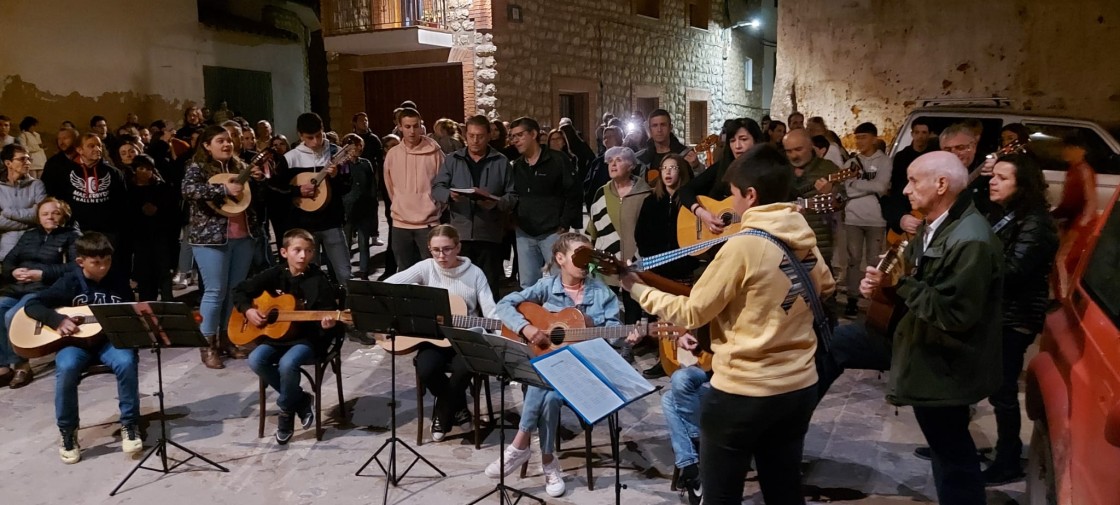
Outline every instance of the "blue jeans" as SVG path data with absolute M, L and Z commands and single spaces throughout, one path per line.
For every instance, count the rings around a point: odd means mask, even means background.
M 0 312 L 4 317 L 4 323 L 0 330 L 0 367 L 28 362 L 27 360 L 15 354 L 10 345 L 9 336 L 8 332 L 15 314 L 27 304 L 28 300 L 35 296 L 35 294 L 29 294 L 19 298 L 9 297 L 5 296 L 0 298 Z
M 675 466 L 682 469 L 699 461 L 697 450 L 692 441 L 700 439 L 699 413 L 702 400 L 711 389 L 708 374 L 696 366 L 689 366 L 675 370 L 670 379 L 670 389 L 662 397 L 661 401 L 675 458 Z
M 208 337 L 217 335 L 220 329 L 226 326 L 233 307 L 229 294 L 232 287 L 244 281 L 248 274 L 254 252 L 254 240 L 251 238 L 231 239 L 223 246 L 193 246 L 193 251 L 205 288 L 200 304 L 200 313 L 202 317 L 200 328 L 203 335 Z
M 55 356 L 56 372 L 55 405 L 57 425 L 60 429 L 71 430 L 79 428 L 78 399 L 77 389 L 80 375 L 90 366 L 98 361 L 111 368 L 116 376 L 120 414 L 120 424 L 125 425 L 136 425 L 140 416 L 138 384 L 138 356 L 133 350 L 117 349 L 108 342 L 97 349 L 89 350 L 72 346 L 63 348 Z
M 300 385 L 301 379 L 300 368 L 305 365 L 315 364 L 315 354 L 310 345 L 301 343 L 290 346 L 264 344 L 258 345 L 250 354 L 248 360 L 250 368 L 270 386 L 280 394 L 276 404 L 283 412 L 293 412 L 302 407 L 305 400 L 305 396 Z
M 323 258 L 329 266 L 334 275 L 336 283 L 345 286 L 347 280 L 351 278 L 350 249 L 343 228 L 339 227 L 312 233 L 323 251 Z
M 543 389 L 532 386 L 528 386 L 524 395 L 522 413 L 519 430 L 530 434 L 535 429 L 539 429 L 539 441 L 542 456 L 554 453 L 562 398 L 556 391 Z
M 194 264 L 194 259 L 192 247 L 189 242 L 189 226 L 185 225 L 182 229 L 182 239 L 180 243 L 180 247 L 178 259 L 178 273 L 190 273 Z
M 542 268 L 550 263 L 553 256 L 552 251 L 553 244 L 558 240 L 559 234 L 553 233 L 537 236 L 532 236 L 517 228 L 515 234 L 517 252 L 518 272 L 521 288 L 525 289 L 533 285 L 543 277 Z

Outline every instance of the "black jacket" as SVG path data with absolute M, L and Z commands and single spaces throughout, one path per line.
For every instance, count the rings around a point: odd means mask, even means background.
M 129 302 L 134 300 L 126 280 L 128 276 L 108 274 L 100 283 L 88 279 L 80 269 L 74 268 L 48 288 L 40 292 L 29 300 L 25 308 L 25 313 L 33 319 L 42 322 L 55 329 L 66 318 L 53 309 L 61 307 Z
M 679 248 L 676 232 L 676 221 L 681 206 L 679 189 L 674 195 L 665 194 L 661 199 L 652 193 L 642 202 L 634 233 L 638 252 L 641 257 L 647 257 Z M 653 272 L 673 280 L 691 282 L 693 273 L 699 265 L 698 260 L 690 255 L 654 269 Z
M 377 188 L 377 178 L 370 160 L 363 157 L 354 162 L 348 162 L 340 165 L 338 169 L 348 171 L 351 179 L 351 189 L 343 198 L 343 202 L 347 224 L 363 231 L 370 235 L 376 234 L 378 223 L 377 209 L 378 205 L 376 196 Z
M 0 279 L 4 286 L 0 291 L 0 295 L 16 298 L 39 291 L 51 285 L 69 271 L 76 269 L 75 261 L 76 257 L 75 241 L 81 235 L 69 226 L 56 229 L 49 233 L 39 227 L 28 230 L 20 238 L 16 245 L 3 260 L 3 273 Z M 38 269 L 43 272 L 41 281 L 21 284 L 15 282 L 12 272 L 18 268 Z
M 684 208 L 691 210 L 692 206 L 696 204 L 698 196 L 705 196 L 718 200 L 722 200 L 731 196 L 730 185 L 723 180 L 727 170 L 732 161 L 731 156 L 725 154 L 724 158 L 695 177 L 680 189 L 681 203 Z
M 1059 243 L 1055 222 L 1045 209 L 1037 209 L 1021 216 L 1017 215 L 995 232 L 1002 244 L 1005 258 L 1004 281 L 1003 326 L 1026 329 L 1032 336 L 1042 330 L 1049 296 L 1048 276 L 1052 267 Z M 1004 216 L 997 206 L 996 211 L 988 217 L 991 224 L 997 225 Z
M 140 254 L 140 250 L 151 251 L 158 247 L 161 252 L 166 246 L 167 241 L 179 237 L 180 201 L 180 191 L 165 182 L 158 182 L 145 186 L 132 185 L 128 191 L 128 221 L 125 233 L 133 238 L 132 242 L 137 248 L 137 254 Z M 150 216 L 145 206 L 150 204 L 154 209 Z
M 235 310 L 243 313 L 253 306 L 253 300 L 266 291 L 275 296 L 282 294 L 292 294 L 297 300 L 300 310 L 333 310 L 339 308 L 339 288 L 330 282 L 327 277 L 317 265 L 311 264 L 303 275 L 293 276 L 286 263 L 273 267 L 245 280 L 232 290 L 231 297 Z M 337 326 L 331 330 L 323 330 L 319 322 L 300 322 L 293 324 L 293 329 L 285 338 L 278 340 L 269 340 L 268 343 L 279 345 L 293 345 L 299 343 L 310 343 L 318 353 L 322 354 L 330 344 L 330 339 L 341 326 Z
M 657 153 L 654 141 L 650 138 L 646 143 L 646 147 L 636 153 L 636 156 L 639 166 L 635 168 L 635 174 L 645 178 L 645 174 L 650 168 L 658 169 L 663 158 L 670 154 L 680 154 L 686 150 L 687 146 L 682 143 L 674 134 L 670 134 L 669 145 L 669 150 L 665 153 Z
M 530 166 L 523 156 L 514 161 L 512 173 L 514 187 L 519 199 L 516 213 L 518 226 L 526 233 L 533 236 L 538 236 L 552 233 L 561 228 L 567 229 L 581 217 L 581 186 L 576 180 L 571 160 L 564 154 L 543 146 L 536 165 Z

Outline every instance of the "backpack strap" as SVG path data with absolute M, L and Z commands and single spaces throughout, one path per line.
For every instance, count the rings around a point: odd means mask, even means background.
M 743 233 L 764 238 L 778 246 L 791 264 L 797 279 L 791 278 L 791 282 L 802 282 L 805 287 L 803 297 L 812 310 L 814 317 L 814 327 L 818 340 L 818 344 L 823 348 L 823 352 L 830 352 L 832 333 L 832 328 L 814 284 L 805 266 L 794 254 L 787 244 L 765 231 L 751 228 Z

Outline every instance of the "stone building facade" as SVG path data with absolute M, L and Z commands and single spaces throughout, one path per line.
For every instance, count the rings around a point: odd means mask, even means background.
M 730 29 L 725 0 L 568 0 L 561 2 L 542 0 L 445 0 L 452 43 L 447 48 L 360 55 L 328 52 L 333 118 L 346 118 L 331 126 L 345 129 L 351 113 L 364 109 L 372 115 L 387 115 L 391 111 L 373 110 L 365 71 L 461 63 L 463 79 L 463 116 L 480 113 L 495 119 L 511 120 L 519 116 L 534 116 L 543 126 L 556 125 L 562 116 L 571 116 L 579 130 L 593 131 L 603 113 L 625 114 L 638 109 L 648 114 L 654 108 L 664 108 L 673 115 L 676 135 L 693 142 L 707 134 L 717 132 L 725 118 L 748 116 L 756 118 L 762 114 L 762 43 L 745 28 Z M 331 36 L 327 33 L 327 50 L 332 51 Z
M 1056 2 L 1039 0 L 904 2 L 865 0 L 822 2 L 815 0 L 782 0 L 778 6 L 778 64 L 772 108 L 777 118 L 796 110 L 824 117 L 831 128 L 843 136 L 864 120 L 876 123 L 882 135 L 891 140 L 919 98 L 960 97 L 1006 97 L 1018 108 L 1044 113 L 1088 118 L 1110 125 L 1120 125 L 1120 94 L 1114 85 L 1120 78 L 1120 62 L 1109 53 L 1120 44 L 1120 3 L 1113 0 L 1080 0 L 1076 2 Z

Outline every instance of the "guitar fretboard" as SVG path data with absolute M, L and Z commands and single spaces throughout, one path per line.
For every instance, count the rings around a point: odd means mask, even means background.
M 596 338 L 604 338 L 608 339 L 623 338 L 630 334 L 631 331 L 638 330 L 639 333 L 645 333 L 646 328 L 645 325 L 624 325 L 620 326 L 585 328 L 559 328 L 553 329 L 550 333 L 559 331 L 563 331 L 564 336 L 563 341 L 568 343 L 593 339 Z
M 500 331 L 504 325 L 500 320 L 473 316 L 452 315 L 452 320 L 453 326 L 457 328 L 465 328 L 480 327 L 490 331 Z

